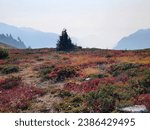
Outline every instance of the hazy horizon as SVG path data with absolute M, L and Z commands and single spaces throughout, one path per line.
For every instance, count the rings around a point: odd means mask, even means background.
M 0 13 L 0 22 L 12 25 L 19 27 L 29 27 L 46 32 L 52 32 L 60 34 L 63 28 L 67 28 L 69 35 L 77 38 L 81 41 L 80 45 L 84 47 L 111 48 L 113 48 L 118 41 L 123 37 L 128 35 L 140 29 L 150 28 L 150 18 L 149 14 L 150 10 L 150 1 L 148 0 L 105 0 L 78 0 L 74 1 L 68 0 L 25 0 L 0 0 L 0 6 L 1 4 Z

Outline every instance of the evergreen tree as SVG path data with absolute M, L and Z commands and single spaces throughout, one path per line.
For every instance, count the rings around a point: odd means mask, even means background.
M 75 46 L 72 42 L 70 37 L 68 36 L 67 31 L 65 28 L 62 32 L 62 34 L 59 38 L 57 45 L 56 44 L 57 48 L 56 46 L 57 51 L 73 51 L 75 48 Z

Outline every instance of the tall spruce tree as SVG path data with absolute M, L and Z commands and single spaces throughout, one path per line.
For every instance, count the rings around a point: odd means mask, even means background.
M 75 46 L 72 42 L 70 37 L 68 36 L 67 31 L 65 28 L 62 32 L 62 34 L 59 38 L 57 45 L 56 44 L 57 48 L 56 46 L 57 51 L 73 51 L 75 48 Z

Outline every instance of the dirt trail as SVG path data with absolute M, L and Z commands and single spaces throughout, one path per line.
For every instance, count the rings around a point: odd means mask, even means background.
M 52 93 L 52 91 L 54 91 L 58 89 L 62 89 L 64 85 L 64 83 L 61 83 L 53 84 L 49 81 L 40 82 L 42 81 L 40 81 L 40 77 L 38 75 L 38 71 L 35 71 L 34 68 L 36 66 L 38 66 L 43 63 L 41 62 L 37 62 L 34 64 L 32 64 L 28 67 L 23 69 L 19 74 L 20 77 L 21 75 L 23 82 L 24 82 L 30 85 L 34 85 L 38 87 L 46 90 L 46 94 L 41 97 L 37 97 L 32 103 L 32 104 L 28 111 L 27 109 L 25 112 L 55 112 L 53 105 L 56 103 L 60 103 L 62 99 L 58 97 L 56 93 Z
M 42 95 L 44 96 L 38 97 L 32 101 L 31 107 L 27 110 L 23 111 L 25 112 L 40 113 L 38 112 L 42 113 L 40 112 L 47 113 L 52 113 L 56 112 L 54 108 L 54 105 L 57 103 L 58 104 L 63 101 L 62 100 L 58 95 L 59 91 L 60 90 L 62 89 L 64 84 L 62 83 L 58 83 L 60 84 L 50 84 L 49 87 L 46 88 L 44 85 L 46 92 L 46 94 Z
M 42 64 L 44 62 L 33 62 L 35 63 L 30 63 L 30 65 L 27 64 L 27 67 L 22 67 L 22 72 L 21 70 L 19 74 L 18 72 L 18 76 L 21 76 L 23 81 L 24 82 L 30 85 L 34 85 L 37 86 L 37 85 L 40 81 L 40 77 L 38 75 L 38 71 L 35 71 L 34 68 L 35 67 L 38 65 Z

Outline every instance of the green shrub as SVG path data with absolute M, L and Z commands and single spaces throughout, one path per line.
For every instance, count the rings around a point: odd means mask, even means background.
M 87 106 L 89 107 L 89 111 L 92 112 L 112 112 L 114 110 L 115 106 L 115 101 L 114 92 L 113 94 L 115 87 L 116 86 L 111 86 L 111 85 L 109 86 L 102 86 L 100 90 L 99 91 L 95 91 L 88 94 L 86 99 L 87 101 Z
M 5 90 L 9 89 L 13 89 L 11 88 L 18 86 L 21 82 L 21 78 L 19 77 L 10 77 L 6 79 L 1 83 L 0 88 L 7 89 Z
M 4 59 L 8 57 L 9 55 L 8 51 L 6 49 L 0 48 L 0 59 Z
M 141 82 L 141 81 L 134 79 L 133 79 L 129 81 L 130 87 L 131 88 L 130 93 L 131 91 L 132 90 L 135 94 L 135 96 L 146 93 L 148 93 L 147 89 L 142 86 L 140 82 Z
M 6 74 L 14 73 L 19 72 L 19 67 L 17 66 L 8 66 L 4 67 L 1 71 L 1 73 Z
M 63 103 L 56 104 L 58 103 L 53 104 L 54 108 L 57 112 L 68 112 L 72 110 L 73 109 L 71 105 L 67 102 L 67 103 L 63 102 Z
M 40 76 L 41 77 L 43 81 L 48 80 L 50 79 L 49 74 L 53 71 L 55 67 L 53 66 L 45 66 L 41 68 L 39 72 Z
M 140 82 L 141 86 L 145 87 L 146 88 L 150 88 L 150 73 L 149 73 L 145 75 L 144 79 Z
M 67 97 L 71 97 L 72 95 L 69 91 L 61 90 L 58 95 L 59 97 L 63 98 Z
M 86 108 L 88 107 L 86 107 L 82 105 L 83 106 L 73 108 L 70 112 L 73 113 L 89 113 L 88 109 Z
M 57 74 L 56 81 L 63 81 L 67 78 L 69 78 L 73 77 L 77 75 L 76 70 L 74 67 L 64 67 L 66 68 L 62 68 Z
M 82 95 L 79 95 L 70 97 L 64 99 L 64 101 L 58 104 L 54 104 L 54 109 L 59 112 L 70 112 L 68 113 L 77 112 L 75 113 L 80 112 L 86 112 L 86 109 L 84 105 L 83 104 L 84 99 Z
M 134 105 L 134 101 L 132 99 L 130 100 L 124 100 L 116 101 L 116 110 L 114 111 L 118 112 L 118 108 L 128 107 L 129 106 L 133 106 Z
M 87 77 L 91 79 L 104 78 L 104 75 L 102 74 L 91 74 L 87 76 Z M 85 81 L 85 78 L 84 78 L 80 81 Z
M 122 63 L 120 64 L 111 66 L 110 71 L 109 71 L 113 76 L 117 76 L 121 74 L 121 73 L 125 73 L 129 75 L 127 76 L 131 76 L 131 77 L 136 75 L 138 68 L 142 65 L 138 64 L 126 63 Z
M 105 86 L 101 86 L 99 90 L 97 91 L 92 92 L 88 94 L 87 95 L 87 99 L 86 97 L 87 103 L 87 107 L 88 107 L 90 112 L 111 112 L 115 111 L 115 109 L 121 106 L 127 106 L 132 104 L 132 98 L 133 98 L 138 95 L 141 91 L 141 90 L 137 88 L 137 89 L 130 86 L 123 86 L 125 85 L 118 86 L 109 85 Z
M 81 96 L 75 96 L 71 101 L 71 103 L 75 104 L 79 104 L 83 102 L 83 97 Z

